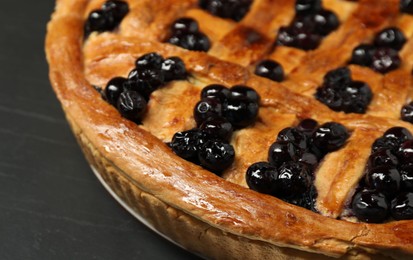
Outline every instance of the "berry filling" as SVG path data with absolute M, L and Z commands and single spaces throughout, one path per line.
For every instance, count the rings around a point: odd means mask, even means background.
M 231 19 L 235 21 L 240 21 L 246 14 L 249 11 L 252 0 L 199 0 L 199 6 L 203 9 L 212 14 L 220 17 L 225 18 Z
M 354 49 L 352 53 L 352 57 L 350 63 L 357 64 L 357 65 L 369 67 L 377 72 L 384 74 L 400 67 L 401 63 L 401 59 L 398 53 L 402 48 L 406 42 L 406 39 L 403 33 L 398 28 L 394 27 L 389 27 L 377 33 L 373 41 L 373 45 L 365 44 L 361 44 Z
M 126 15 L 130 11 L 127 3 L 123 1 L 109 0 L 103 4 L 101 9 L 92 11 L 89 15 L 85 23 L 84 30 L 85 37 L 87 37 L 93 32 L 98 32 L 100 33 L 106 31 L 111 31 L 118 27 L 121 22 Z
M 298 126 L 286 128 L 279 132 L 276 140 L 269 149 L 268 154 L 268 162 L 260 162 L 252 164 L 248 169 L 246 173 L 246 181 L 249 187 L 256 191 L 274 196 L 290 203 L 315 211 L 315 202 L 317 195 L 316 189 L 313 184 L 314 178 L 314 172 L 322 158 L 328 153 L 339 149 L 344 146 L 349 136 L 347 129 L 342 125 L 334 122 L 330 122 L 319 126 L 317 121 L 310 119 L 305 119 L 300 122 Z
M 148 53 L 138 58 L 136 62 L 136 67 L 129 73 L 128 78 L 116 77 L 110 80 L 102 92 L 102 96 L 107 102 L 116 107 L 122 116 L 132 121 L 137 122 L 141 121 L 146 111 L 147 105 L 149 101 L 151 93 L 166 83 L 173 80 L 181 80 L 186 78 L 187 74 L 183 61 L 177 57 L 172 57 L 165 59 L 160 55 L 156 53 Z
M 278 32 L 277 39 L 277 44 L 285 46 L 293 47 L 305 50 L 312 50 L 318 47 L 322 39 L 333 31 L 337 29 L 340 24 L 340 22 L 336 14 L 332 11 L 323 9 L 321 4 L 321 0 L 297 0 L 295 5 L 296 15 L 290 25 L 281 27 Z
M 196 105 L 194 109 L 194 118 L 197 124 L 198 128 L 176 133 L 173 138 L 170 146 L 177 155 L 187 160 L 198 164 L 220 176 L 233 162 L 235 157 L 235 152 L 234 148 L 229 142 L 234 130 L 249 126 L 254 123 L 258 115 L 260 97 L 256 91 L 249 87 L 241 85 L 236 85 L 229 89 L 222 85 L 215 84 L 204 87 L 201 93 L 201 99 Z
M 329 72 L 325 75 L 323 84 L 316 89 L 315 98 L 335 111 L 342 111 L 346 113 L 357 113 L 361 114 L 365 113 L 372 99 L 373 95 L 371 89 L 366 83 L 359 81 L 352 81 L 351 76 L 351 71 L 346 67 L 342 67 Z
M 358 188 L 352 199 L 352 209 L 355 216 L 361 221 L 371 223 L 381 223 L 389 220 L 390 215 L 394 220 L 409 219 L 413 219 L 413 143 L 413 136 L 408 130 L 402 127 L 393 127 L 386 131 L 383 135 L 375 141 L 372 147 L 372 153 L 369 157 L 365 172 L 364 178 L 361 180 Z
M 190 50 L 195 51 L 202 51 L 206 52 L 210 49 L 211 45 L 209 38 L 203 33 L 199 31 L 199 27 L 198 22 L 191 18 L 181 18 L 172 23 L 171 28 L 171 36 L 165 41 L 171 44 Z

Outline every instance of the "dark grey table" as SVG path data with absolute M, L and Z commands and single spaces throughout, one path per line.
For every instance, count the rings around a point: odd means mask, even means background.
M 22 1 L 1 1 L 0 14 L 0 139 L 0 259 L 194 259 L 195 257 L 160 237 L 145 227 L 121 207 L 103 188 L 91 171 L 76 143 L 48 81 L 48 70 L 43 49 L 46 24 L 54 7 L 54 0 L 24 0 Z

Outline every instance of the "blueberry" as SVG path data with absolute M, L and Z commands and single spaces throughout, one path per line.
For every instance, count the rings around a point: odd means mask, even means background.
M 179 132 L 175 133 L 170 144 L 170 146 L 175 154 L 176 154 L 182 158 L 187 159 L 185 160 L 193 161 L 197 160 L 197 155 L 201 145 L 203 144 L 204 140 L 202 137 L 201 132 L 197 129 L 193 129 L 187 131 Z
M 400 182 L 401 176 L 399 171 L 393 166 L 379 166 L 369 170 L 366 176 L 366 184 L 372 189 L 380 192 L 388 196 L 392 196 L 398 192 L 400 188 Z
M 283 68 L 278 62 L 271 60 L 264 60 L 260 62 L 256 66 L 255 70 L 255 74 L 259 76 L 267 78 L 274 81 L 280 82 L 284 80 L 284 72 Z
M 398 68 L 399 67 L 401 63 L 401 59 L 397 52 L 398 51 L 391 48 L 384 48 L 380 47 L 382 48 L 378 48 L 373 52 L 371 68 L 376 71 L 383 74 Z
M 323 152 L 326 153 L 334 151 L 340 149 L 345 143 L 350 136 L 346 128 L 342 125 L 338 123 L 333 122 L 329 122 L 322 125 L 316 129 L 312 136 L 313 144 Z
M 398 164 L 398 160 L 396 156 L 391 152 L 391 150 L 386 149 L 382 149 L 373 153 L 369 156 L 368 163 L 368 168 L 372 169 L 378 166 L 397 166 Z
M 222 102 L 225 102 L 231 94 L 229 89 L 226 87 L 222 85 L 216 84 L 211 84 L 202 89 L 201 94 L 201 99 L 208 98 L 208 97 L 217 98 Z
M 127 3 L 120 1 L 108 1 L 102 6 L 102 10 L 95 10 L 90 13 L 85 23 L 84 30 L 86 38 L 90 33 L 94 31 L 99 32 L 110 31 L 116 28 L 124 17 L 129 11 Z
M 401 190 L 405 191 L 409 191 L 413 192 L 413 164 L 405 164 L 401 166 L 400 165 L 401 183 Z
M 412 14 L 413 14 L 413 0 L 400 0 L 400 11 L 405 13 Z
M 300 163 L 296 162 L 286 162 L 279 167 L 278 184 L 278 190 L 276 196 L 282 199 L 287 199 L 300 197 L 309 190 L 311 184 L 311 180 L 309 171 L 307 167 Z
M 145 99 L 148 103 L 151 93 L 157 88 L 154 88 L 146 81 L 132 77 L 132 78 L 127 80 L 124 84 L 124 90 L 127 91 L 125 90 L 135 91 L 141 94 Z
M 214 15 L 224 18 L 228 18 L 236 21 L 240 21 L 246 14 L 249 10 L 252 0 L 200 0 L 199 3 L 200 7 Z
M 401 144 L 401 145 L 398 152 L 398 156 L 401 162 L 405 164 L 408 163 L 413 163 L 413 140 L 408 140 Z
M 219 174 L 226 169 L 233 163 L 235 156 L 235 151 L 232 145 L 229 144 L 222 141 L 216 140 L 208 140 L 205 144 L 201 146 L 200 150 L 198 153 L 198 158 L 201 165 L 207 169 L 217 174 Z
M 287 127 L 280 131 L 277 137 L 277 141 L 290 142 L 292 143 L 302 150 L 306 150 L 307 148 L 308 138 L 304 133 L 300 131 L 295 128 L 289 127 Z
M 197 123 L 198 127 L 199 126 L 207 119 L 211 117 L 215 118 L 216 117 L 221 117 L 222 115 L 222 105 L 220 100 L 216 98 L 206 98 L 204 99 L 203 99 L 197 103 L 194 109 L 194 118 Z
M 408 122 L 413 123 L 413 102 L 410 102 L 402 107 L 401 112 L 401 119 L 404 121 Z
M 105 12 L 101 10 L 93 10 L 89 15 L 85 23 L 84 29 L 85 33 L 85 36 L 87 36 L 92 32 L 96 31 L 97 32 L 102 32 L 110 30 L 113 26 L 113 21 L 109 20 Z
M 301 156 L 302 155 L 301 150 L 297 148 L 293 143 L 287 142 L 277 141 L 272 144 L 269 149 L 268 156 L 268 161 L 273 165 L 277 167 L 281 166 L 284 162 L 291 161 L 293 160 L 293 157 L 298 160 Z
M 303 50 L 312 50 L 316 49 L 319 45 L 321 41 L 321 36 L 315 33 L 303 30 L 298 32 L 295 37 L 295 41 L 296 41 L 295 45 L 292 47 L 296 47 Z
M 151 87 L 153 91 L 160 87 L 160 86 L 164 84 L 165 80 L 165 76 L 163 71 L 161 69 L 153 68 L 148 68 L 146 69 L 141 69 L 143 70 L 138 69 L 135 77 L 129 78 L 132 80 L 139 80 L 147 82 Z
M 211 45 L 209 38 L 204 34 L 201 32 L 195 32 L 193 33 L 179 34 L 171 36 L 167 41 L 169 43 L 183 48 L 186 49 L 194 51 L 202 51 L 206 52 L 210 49 Z
M 373 60 L 372 55 L 373 57 L 374 48 L 373 46 L 366 44 L 363 44 L 359 45 L 353 50 L 351 59 L 351 63 L 363 66 L 369 66 L 372 64 Z
M 413 219 L 413 195 L 412 191 L 407 193 L 402 193 L 392 200 L 391 205 L 391 214 L 394 219 L 399 220 L 409 220 Z
M 396 141 L 397 141 L 398 144 L 400 144 L 404 142 L 409 140 L 413 140 L 413 136 L 408 129 L 407 129 L 403 127 L 393 127 L 389 129 L 383 134 L 384 139 L 385 138 L 392 139 Z
M 328 72 L 324 77 L 324 84 L 330 87 L 335 88 L 341 88 L 348 85 L 352 82 L 350 69 L 347 67 L 340 67 L 335 69 Z
M 381 137 L 377 139 L 376 139 L 372 146 L 372 152 L 375 152 L 383 149 L 387 149 L 392 151 L 393 152 L 397 152 L 400 144 L 398 140 L 390 138 Z
M 128 79 L 137 79 L 138 73 L 138 69 L 135 68 L 131 70 L 128 75 Z
M 243 128 L 248 126 L 254 123 L 258 115 L 259 109 L 259 105 L 255 102 L 251 101 L 250 98 L 242 96 L 235 97 L 232 95 L 227 101 L 224 106 L 223 111 L 224 115 L 231 123 L 235 128 Z
M 321 35 L 325 36 L 327 35 L 336 29 L 337 29 L 340 23 L 338 18 L 336 14 L 331 11 L 327 10 L 321 10 L 314 15 L 313 20 L 314 18 L 315 28 L 315 32 Z
M 348 113 L 358 113 L 362 114 L 365 113 L 373 97 L 372 92 L 370 88 L 366 83 L 359 81 L 352 81 L 349 86 L 344 89 L 341 94 L 343 101 L 342 107 L 341 111 Z
M 393 48 L 391 49 L 399 50 L 402 48 L 406 41 L 406 39 L 404 35 L 399 29 L 394 27 L 392 27 L 384 29 L 377 34 L 374 40 L 374 44 L 378 47 Z
M 306 15 L 302 16 L 295 16 L 289 26 L 293 31 L 296 35 L 299 31 L 300 32 L 304 31 L 313 33 L 315 30 L 316 23 L 315 25 L 314 15 Z
M 368 190 L 364 189 L 356 193 L 353 198 L 352 203 L 352 208 L 357 218 L 361 221 L 371 223 L 380 223 L 387 219 L 389 212 L 389 204 L 386 198 L 382 193 L 375 191 Z
M 200 130 L 201 130 L 210 136 L 216 138 L 226 141 L 229 141 L 231 137 L 233 132 L 233 128 L 231 124 L 226 118 L 220 117 L 211 117 L 207 119 L 200 125 Z
M 307 136 L 311 136 L 314 131 L 318 126 L 318 122 L 315 120 L 310 118 L 302 120 L 302 121 L 298 124 L 296 128 L 300 131 L 307 135 Z
M 140 57 L 136 60 L 136 67 L 138 70 L 153 69 L 160 70 L 164 61 L 164 58 L 160 55 L 154 52 L 150 53 L 148 53 Z
M 316 89 L 315 98 L 321 102 L 326 105 L 331 109 L 335 111 L 342 111 L 346 113 L 365 113 L 372 99 L 372 92 L 370 88 L 366 83 L 359 81 L 351 81 L 347 83 L 340 82 L 344 85 L 339 85 L 340 83 L 333 84 L 327 81 L 320 87 Z
M 116 106 L 120 95 L 123 92 L 124 88 L 124 84 L 126 81 L 126 79 L 121 77 L 115 77 L 108 82 L 104 90 L 104 96 L 105 98 L 111 105 Z
M 318 47 L 321 40 L 321 36 L 312 32 L 312 31 L 305 28 L 299 28 L 301 29 L 290 27 L 286 27 L 284 26 L 279 29 L 277 37 L 277 44 L 292 47 L 298 48 L 304 50 L 312 50 Z
M 199 31 L 199 26 L 197 21 L 191 18 L 184 17 L 177 20 L 173 23 L 171 27 L 172 31 L 173 34 L 177 34 L 194 33 Z
M 141 120 L 143 116 L 146 111 L 147 105 L 147 103 L 143 96 L 138 93 L 139 92 L 133 91 L 125 91 L 120 94 L 117 105 L 118 110 L 122 116 L 130 120 L 137 122 Z
M 257 92 L 253 89 L 249 87 L 242 85 L 236 85 L 231 88 L 230 89 L 231 98 L 236 98 L 234 99 L 240 98 L 244 98 L 251 102 L 259 103 L 260 99 L 260 97 Z
M 295 43 L 295 34 L 292 28 L 291 27 L 283 26 L 279 29 L 276 42 L 279 44 L 277 45 L 294 47 Z
M 268 194 L 274 194 L 277 190 L 277 184 L 278 172 L 277 168 L 273 166 L 267 162 L 258 162 L 253 164 L 247 169 L 246 176 L 246 181 L 249 188 L 258 192 Z
M 170 57 L 166 59 L 165 59 L 162 64 L 162 69 L 165 79 L 165 81 L 180 80 L 186 79 L 187 75 L 187 73 L 184 62 L 178 57 Z
M 296 0 L 295 8 L 297 16 L 298 15 L 304 15 L 314 13 L 319 11 L 322 9 L 321 0 Z
M 335 111 L 342 111 L 343 109 L 343 98 L 341 94 L 343 92 L 338 89 L 332 88 L 333 87 L 323 85 L 323 86 L 317 88 L 314 97 L 319 101 L 327 106 L 331 109 Z
M 102 5 L 102 10 L 110 14 L 114 19 L 117 24 L 121 22 L 122 19 L 126 16 L 129 11 L 129 8 L 127 3 L 123 1 L 111 0 L 108 1 Z
M 318 212 L 316 208 L 315 207 L 317 195 L 317 191 L 314 185 L 311 185 L 308 192 L 302 194 L 302 196 L 297 199 L 295 199 L 292 201 L 290 202 L 301 207 L 305 208 L 314 212 Z
M 308 167 L 308 169 L 312 170 L 312 171 L 316 169 L 317 166 L 319 161 L 317 156 L 313 153 L 309 152 L 304 152 L 298 160 L 298 162 L 300 162 Z

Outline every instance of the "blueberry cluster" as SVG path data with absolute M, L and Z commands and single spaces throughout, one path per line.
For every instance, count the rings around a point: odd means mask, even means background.
M 202 51 L 206 52 L 210 49 L 211 45 L 209 38 L 203 33 L 199 31 L 199 26 L 197 21 L 191 18 L 180 18 L 172 23 L 171 28 L 171 35 L 166 41 L 174 45 L 179 46 L 185 49 L 196 51 Z
M 397 28 L 393 27 L 389 27 L 377 33 L 374 39 L 374 44 L 361 44 L 353 50 L 351 59 L 351 63 L 363 66 L 369 67 L 378 72 L 383 74 L 396 69 L 401 65 L 401 59 L 398 53 L 398 51 L 402 48 L 406 41 L 404 34 Z
M 168 81 L 185 79 L 187 75 L 185 65 L 181 59 L 177 57 L 172 57 L 165 59 L 160 55 L 156 53 L 148 53 L 138 58 L 136 62 L 136 66 L 129 74 L 128 78 L 118 77 L 111 79 L 107 84 L 102 94 L 105 100 L 118 109 L 122 116 L 132 121 L 139 122 L 142 118 L 146 110 L 147 104 L 151 93 Z
M 129 8 L 127 3 L 123 1 L 113 0 L 109 0 L 103 4 L 101 9 L 92 11 L 89 15 L 86 21 L 84 28 L 84 33 L 86 38 L 90 33 L 95 31 L 98 32 L 111 31 L 115 29 L 121 23 L 122 19 L 126 16 L 129 11 Z
M 272 195 L 285 201 L 311 210 L 316 211 L 314 206 L 317 193 L 313 184 L 314 178 L 314 172 L 320 161 L 327 153 L 335 151 L 341 148 L 346 142 L 349 137 L 349 133 L 345 127 L 339 123 L 331 122 L 319 126 L 317 121 L 310 119 L 306 119 L 301 121 L 297 127 L 288 127 L 279 132 L 277 139 L 271 146 L 268 153 L 268 162 L 261 162 L 255 163 L 248 168 L 246 175 L 246 180 L 249 187 L 254 190 L 263 193 Z
M 359 81 L 352 81 L 351 76 L 351 71 L 346 67 L 341 67 L 327 73 L 324 77 L 323 84 L 317 88 L 315 95 L 314 93 L 315 98 L 335 111 L 342 111 L 346 113 L 358 113 L 362 114 L 365 113 L 372 99 L 373 95 L 371 89 L 366 83 Z
M 256 75 L 270 79 L 270 80 L 280 82 L 284 80 L 284 72 L 283 67 L 279 63 L 275 61 L 270 59 L 266 59 L 261 61 L 256 65 L 255 72 Z
M 236 21 L 240 21 L 246 14 L 249 10 L 252 2 L 252 0 L 199 0 L 199 6 L 203 9 L 214 15 L 224 18 L 228 18 Z
M 281 27 L 279 30 L 277 38 L 277 44 L 287 46 L 293 47 L 305 50 L 312 50 L 318 47 L 322 39 L 333 31 L 337 29 L 340 23 L 338 17 L 332 11 L 323 9 L 321 4 L 321 0 L 296 0 L 295 11 L 296 9 L 296 15 L 290 25 Z
M 201 99 L 196 105 L 194 109 L 194 118 L 197 124 L 197 128 L 186 131 L 176 133 L 173 138 L 170 146 L 177 155 L 189 161 L 199 164 L 209 170 L 219 175 L 233 163 L 235 156 L 235 152 L 233 146 L 229 143 L 234 129 L 244 128 L 254 123 L 258 114 L 259 104 L 260 97 L 255 90 L 246 86 L 238 85 L 229 89 L 222 85 L 214 84 L 205 87 L 201 93 Z
M 387 130 L 382 137 L 378 138 L 374 143 L 372 147 L 372 153 L 368 160 L 365 177 L 361 181 L 359 186 L 352 200 L 352 208 L 356 217 L 361 221 L 372 223 L 380 223 L 388 219 L 390 216 L 397 220 L 408 219 L 413 219 L 413 136 L 408 130 L 402 127 L 394 127 Z
M 405 13 L 412 14 L 413 14 L 413 0 L 400 0 L 400 11 Z

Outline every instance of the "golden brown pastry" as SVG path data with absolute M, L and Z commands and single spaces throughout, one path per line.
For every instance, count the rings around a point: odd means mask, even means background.
M 413 257 L 413 203 L 411 178 L 413 117 L 411 70 L 412 66 L 413 2 L 394 0 L 296 0 L 138 0 L 116 1 L 92 0 L 58 0 L 48 31 L 46 46 L 51 82 L 81 147 L 90 163 L 118 196 L 159 230 L 189 250 L 210 258 L 227 259 L 325 259 L 332 257 L 346 259 L 408 259 Z M 177 142 L 188 131 L 207 131 L 212 117 L 230 130 L 219 136 L 196 137 L 202 147 L 213 145 L 225 152 L 217 163 L 209 157 L 213 152 L 197 151 L 197 158 L 180 152 Z M 255 169 L 255 175 L 271 169 L 274 185 L 255 183 L 250 174 Z M 206 87 L 218 83 L 224 97 L 205 97 Z M 288 186 L 297 166 L 304 189 Z M 275 147 L 288 147 L 288 157 L 280 157 Z M 202 114 L 203 105 L 214 107 Z M 315 124 L 308 134 L 307 124 Z M 294 141 L 297 135 L 306 142 Z

